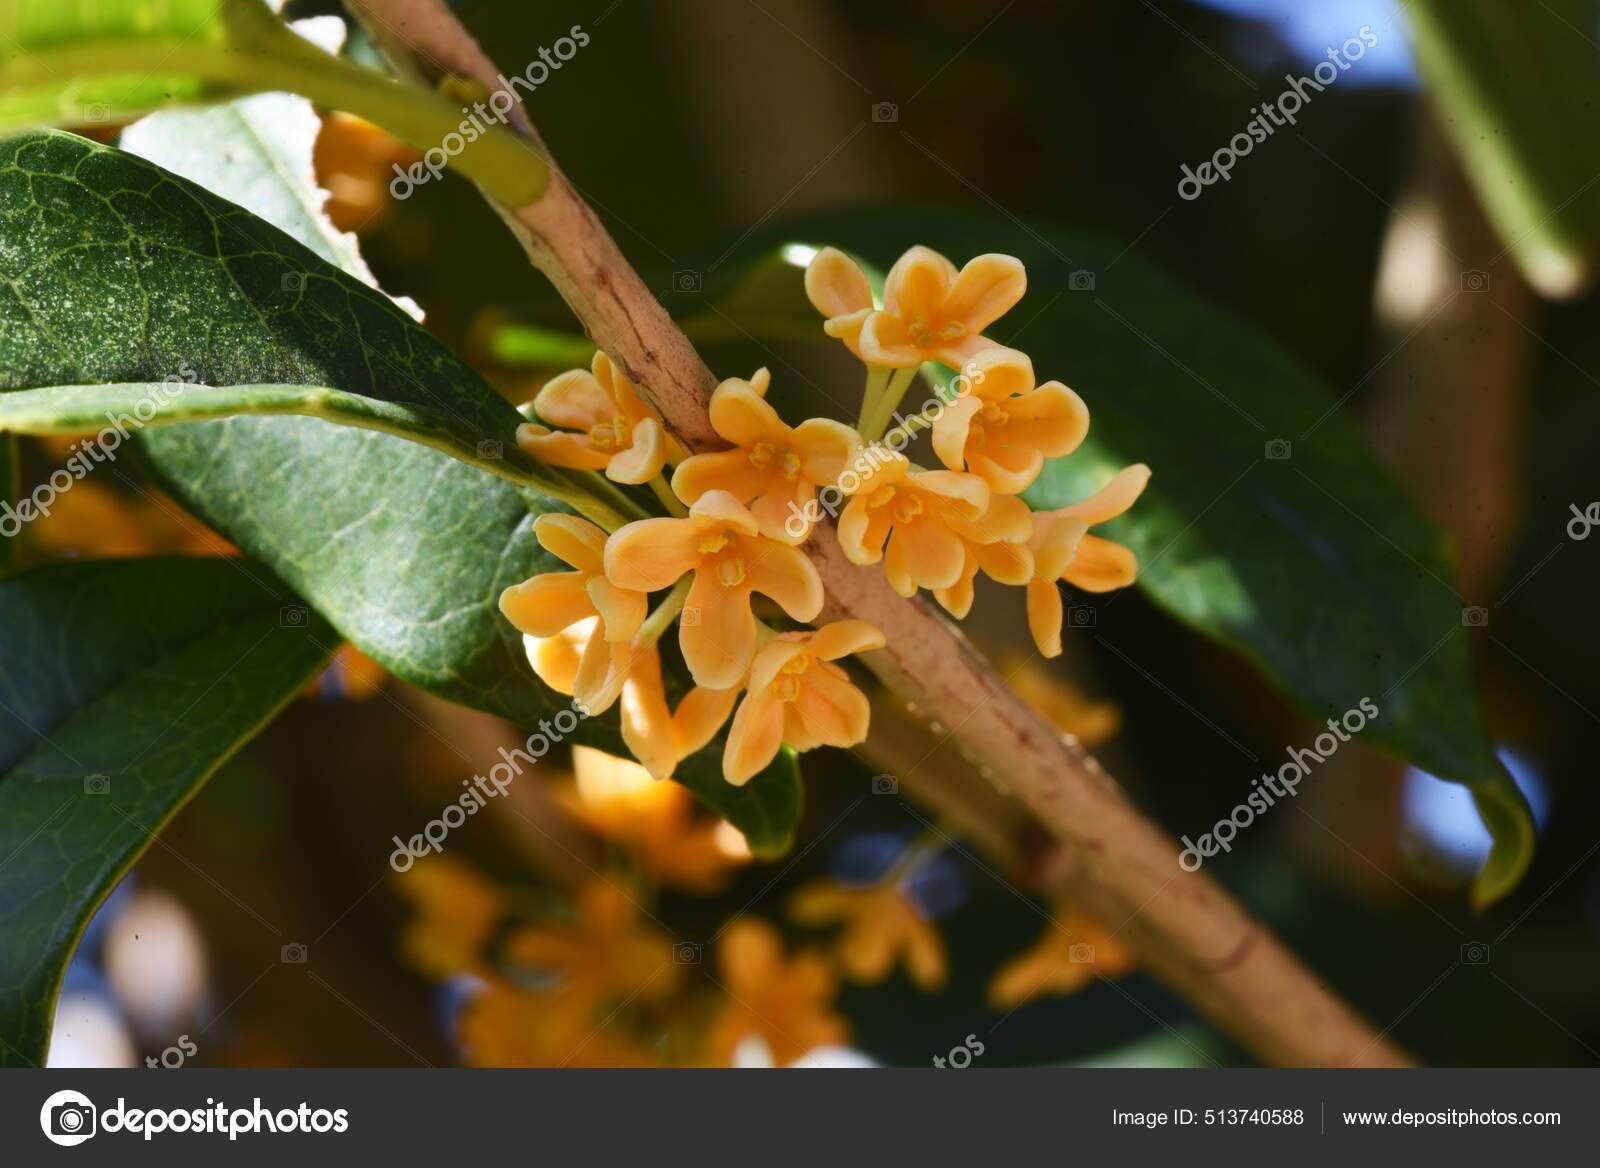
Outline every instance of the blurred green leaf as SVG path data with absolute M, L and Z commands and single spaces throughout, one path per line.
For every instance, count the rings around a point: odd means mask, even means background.
M 1438 776 L 1469 785 L 1496 845 L 1474 888 L 1479 901 L 1492 901 L 1513 887 L 1531 858 L 1534 828 L 1525 801 L 1493 753 L 1472 689 L 1468 661 L 1469 626 L 1444 537 L 1420 516 L 1313 375 L 1250 325 L 1207 303 L 1118 245 L 978 213 L 879 206 L 774 225 L 750 242 L 733 262 L 755 262 L 793 243 L 838 246 L 885 269 L 909 244 L 926 243 L 957 261 L 991 250 L 1017 255 L 1029 268 L 1029 295 L 988 334 L 1030 353 L 1040 380 L 1061 379 L 1083 395 L 1093 418 L 1089 439 L 1075 455 L 1052 462 L 1025 497 L 1037 509 L 1061 507 L 1090 495 L 1123 466 L 1142 461 L 1154 468 L 1151 484 L 1131 514 L 1104 526 L 1105 534 L 1134 548 L 1141 565 L 1139 585 L 1156 603 L 1203 634 L 1238 650 L 1318 720 L 1340 716 L 1367 696 L 1382 712 L 1361 734 Z M 1115 609 L 1101 605 L 1066 631 L 1114 646 Z
M 1416 55 L 1438 115 L 1500 237 L 1531 284 L 1551 298 L 1576 295 L 1592 283 L 1600 253 L 1600 124 L 1594 115 L 1594 98 L 1600 87 L 1600 3 L 1595 0 L 1540 0 L 1533 4 L 1511 5 L 1502 0 L 1406 0 Z
M 38 125 L 118 124 L 159 108 L 222 101 L 268 90 L 301 92 L 326 106 L 367 116 L 419 150 L 433 149 L 465 127 L 458 103 L 329 54 L 292 33 L 261 0 L 5 0 L 0 5 L 0 132 Z M 448 162 L 511 207 L 531 202 L 545 190 L 548 169 L 543 157 L 519 136 L 498 125 L 480 123 Z
M 0 433 L 0 507 L 9 506 L 18 499 L 20 492 L 20 452 L 15 436 L 7 433 Z M 0 530 L 0 568 L 4 568 L 11 558 L 13 541 L 18 533 Z
M 489 335 L 487 347 L 489 356 L 501 365 L 562 369 L 589 366 L 597 347 L 585 337 L 527 324 L 507 323 L 496 327 Z
M 299 605 L 263 568 L 240 560 L 150 558 L 56 565 L 0 580 L 0 1041 L 0 1066 L 44 1063 L 55 997 L 77 941 L 97 906 L 166 824 L 214 771 L 316 676 L 339 638 L 322 620 Z
M 209 389 L 270 383 L 336 387 L 374 415 L 403 410 L 444 418 L 463 435 L 483 432 L 511 458 L 520 415 L 472 370 L 385 297 L 249 212 L 136 157 L 48 131 L 0 144 L 0 239 L 32 277 L 0 299 L 0 386 L 16 389 L 107 383 L 129 384 L 157 381 L 187 369 L 203 384 L 187 386 L 180 403 Z M 191 509 L 285 580 L 349 639 L 399 677 L 438 694 L 530 727 L 570 705 L 537 681 L 527 664 L 521 637 L 497 611 L 499 592 L 534 573 L 561 568 L 533 539 L 529 506 L 549 505 L 465 462 L 386 433 L 330 425 L 320 418 L 236 417 L 144 431 L 136 444 L 161 482 Z M 682 767 L 679 779 L 746 834 L 758 855 L 781 853 L 792 840 L 801 801 L 798 769 L 786 755 L 742 789 L 720 780 L 718 742 Z M 615 714 L 582 722 L 578 740 L 621 752 Z M 220 166 L 215 181 L 224 188 L 235 172 Z

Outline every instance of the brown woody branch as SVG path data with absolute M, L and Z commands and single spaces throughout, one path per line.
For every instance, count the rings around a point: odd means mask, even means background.
M 1405 1057 L 1360 1019 L 1208 877 L 1179 869 L 1175 844 L 1135 809 L 1100 765 L 1009 690 L 983 656 L 929 606 L 894 595 L 881 574 L 847 563 L 828 529 L 807 546 L 828 591 L 825 619 L 860 618 L 882 629 L 888 645 L 865 662 L 912 711 L 948 726 L 951 741 L 979 773 L 1015 795 L 1060 847 L 1053 873 L 1089 908 L 1129 940 L 1145 963 L 1218 1026 L 1266 1062 L 1289 1065 L 1404 1065 Z M 546 194 L 535 205 L 497 209 L 524 245 L 534 265 L 554 283 L 596 343 L 622 364 L 680 438 L 694 450 L 718 444 L 705 409 L 716 379 L 567 180 L 557 171 Z M 352 0 L 399 67 L 429 81 L 446 72 L 499 89 L 498 70 L 441 0 Z M 522 132 L 537 140 L 520 107 L 513 116 Z

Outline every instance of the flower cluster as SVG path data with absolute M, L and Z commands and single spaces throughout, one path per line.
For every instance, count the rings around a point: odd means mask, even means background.
M 1064 611 L 1058 581 L 1099 592 L 1130 584 L 1138 569 L 1131 551 L 1088 530 L 1130 508 L 1150 475 L 1142 464 L 1126 468 L 1089 499 L 1058 510 L 1036 513 L 1021 497 L 1051 460 L 1071 455 L 1087 436 L 1090 415 L 1081 397 L 1059 381 L 1038 382 L 1029 356 L 983 335 L 1027 290 L 1024 267 L 1015 257 L 982 254 L 958 270 L 946 257 L 919 245 L 892 266 L 879 304 L 865 271 L 836 248 L 818 251 L 804 274 L 806 293 L 825 319 L 823 327 L 866 365 L 866 385 L 856 425 L 815 417 L 790 427 L 768 400 L 769 371 L 721 382 L 709 401 L 710 424 L 727 449 L 690 454 L 677 443 L 619 366 L 600 352 L 589 369 L 560 374 L 540 390 L 517 442 L 546 463 L 652 489 L 669 514 L 606 529 L 573 515 L 543 514 L 533 528 L 542 547 L 573 570 L 544 573 L 506 590 L 500 608 L 527 639 L 530 662 L 543 680 L 597 714 L 620 702 L 623 739 L 652 775 L 663 778 L 731 721 L 722 760 L 725 780 L 740 785 L 764 769 L 783 748 L 850 747 L 866 737 L 870 707 L 839 661 L 884 645 L 881 633 L 857 620 L 787 631 L 769 626 L 756 612 L 804 626 L 816 621 L 824 605 L 823 582 L 803 547 L 820 519 L 819 492 L 847 499 L 835 531 L 842 553 L 856 565 L 881 565 L 891 587 L 905 597 L 925 588 L 957 618 L 971 610 L 977 573 L 1026 590 L 1029 625 L 1041 654 L 1059 655 Z M 962 389 L 907 419 L 896 413 L 906 390 L 930 362 L 961 370 Z M 663 682 L 659 641 L 676 620 L 682 658 L 695 685 L 672 707 Z M 925 430 L 936 468 L 919 467 L 904 451 L 912 436 Z

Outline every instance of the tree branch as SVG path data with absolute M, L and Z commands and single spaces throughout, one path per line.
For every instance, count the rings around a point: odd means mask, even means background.
M 881 574 L 846 562 L 830 528 L 823 528 L 806 548 L 821 573 L 829 600 L 823 619 L 860 618 L 882 629 L 888 645 L 864 662 L 916 715 L 947 726 L 950 740 L 980 774 L 1017 797 L 1061 847 L 1056 870 L 1088 908 L 1128 939 L 1145 963 L 1226 1032 L 1266 1062 L 1293 1065 L 1403 1065 L 1406 1060 L 1329 991 L 1208 877 L 1181 870 L 1174 843 L 1135 809 L 1097 763 L 1017 697 L 978 652 L 930 606 L 896 596 Z M 694 450 L 722 445 L 710 428 L 705 406 L 716 379 L 614 244 L 596 216 L 552 163 L 551 185 L 539 202 L 519 208 L 497 208 L 523 243 L 533 263 L 556 285 L 595 342 L 623 365 L 677 435 Z M 441 0 L 351 0 L 399 66 L 425 78 L 442 70 L 500 89 L 497 69 Z M 512 116 L 521 131 L 538 141 L 520 106 Z

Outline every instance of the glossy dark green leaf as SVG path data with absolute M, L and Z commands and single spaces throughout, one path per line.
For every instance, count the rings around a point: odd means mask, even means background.
M 31 273 L 28 282 L 0 289 L 0 387 L 24 391 L 119 382 L 108 394 L 125 395 L 129 384 L 194 379 L 176 400 L 200 399 L 209 386 L 293 385 L 328 387 L 363 400 L 369 413 L 437 417 L 462 441 L 484 434 L 479 461 L 520 458 L 512 436 L 522 417 L 472 370 L 384 296 L 251 213 L 145 161 L 65 134 L 42 133 L 0 144 L 0 249 Z M 191 509 L 273 570 L 351 640 L 399 677 L 451 699 L 531 726 L 569 705 L 532 676 L 518 635 L 495 607 L 501 590 L 537 572 L 559 568 L 532 538 L 529 494 L 471 464 L 389 433 L 332 425 L 322 418 L 236 417 L 144 431 L 136 443 L 156 477 Z M 711 748 L 680 775 L 712 808 L 745 830 L 758 854 L 780 853 L 791 841 L 800 802 L 798 769 L 785 758 L 742 789 L 711 779 L 718 765 Z M 584 723 L 580 739 L 618 751 L 615 713 Z
M 1038 509 L 1060 507 L 1088 496 L 1122 466 L 1141 461 L 1153 467 L 1152 482 L 1133 512 L 1103 529 L 1137 551 L 1141 587 L 1158 604 L 1197 630 L 1247 655 L 1290 696 L 1319 719 L 1339 716 L 1369 697 L 1382 713 L 1362 734 L 1432 773 L 1470 786 L 1496 844 L 1475 891 L 1490 901 L 1514 886 L 1532 856 L 1533 830 L 1526 804 L 1491 749 L 1470 682 L 1468 652 L 1474 635 L 1445 538 L 1421 516 L 1352 428 L 1324 386 L 1291 356 L 1245 323 L 1195 295 L 1121 246 L 983 214 L 884 208 L 827 215 L 771 227 L 729 263 L 753 262 L 795 243 L 837 246 L 885 268 L 910 244 L 926 243 L 957 261 L 991 250 L 1016 255 L 1028 266 L 1030 293 L 989 335 L 1030 353 L 1039 378 L 1064 380 L 1085 398 L 1093 420 L 1089 439 L 1077 454 L 1050 465 L 1026 497 Z M 1115 606 L 1075 635 L 1115 640 Z
M 158 558 L 74 563 L 32 571 L 0 581 L 0 1066 L 43 1063 L 55 995 L 75 945 L 94 910 L 165 825 L 210 775 L 318 673 L 338 639 L 334 631 L 295 600 L 262 566 L 240 560 Z

